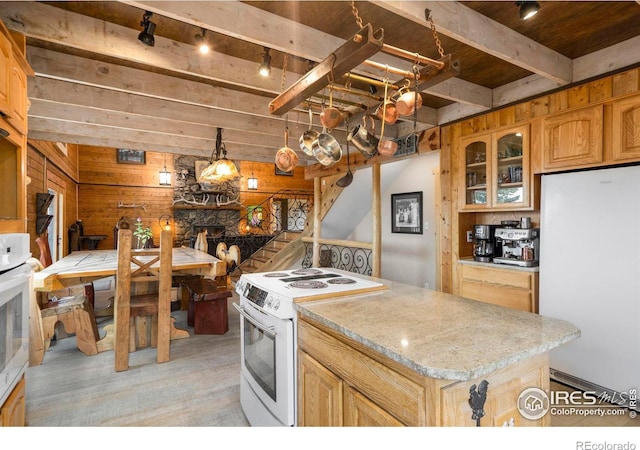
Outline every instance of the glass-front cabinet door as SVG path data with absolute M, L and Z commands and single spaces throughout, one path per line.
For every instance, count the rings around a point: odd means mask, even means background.
M 501 210 L 516 210 L 530 207 L 529 154 L 529 129 L 526 125 L 494 132 L 460 138 L 460 147 L 461 170 L 460 191 L 460 210 L 477 211 L 490 209 Z
M 490 135 L 486 135 L 462 140 L 463 173 L 465 177 L 464 195 L 463 204 L 467 209 L 486 208 L 491 197 L 488 191 L 488 181 L 490 177 L 491 164 L 490 166 L 491 148 Z
M 493 196 L 492 201 L 492 207 L 498 209 L 510 209 L 523 207 L 529 204 L 528 180 L 529 176 L 528 133 L 528 127 L 518 127 L 520 128 L 501 131 L 493 134 L 494 147 L 492 189 Z

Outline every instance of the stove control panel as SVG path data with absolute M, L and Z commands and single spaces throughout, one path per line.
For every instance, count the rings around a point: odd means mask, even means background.
M 262 308 L 275 311 L 280 307 L 280 300 L 277 296 L 247 282 L 241 279 L 236 283 L 236 291 L 237 293 L 253 303 Z

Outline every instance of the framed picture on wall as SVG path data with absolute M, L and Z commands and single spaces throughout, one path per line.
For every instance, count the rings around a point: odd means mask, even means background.
M 423 234 L 422 213 L 423 207 L 422 192 L 410 192 L 412 193 L 392 194 L 391 198 L 392 233 Z
M 145 151 L 138 150 L 124 149 L 117 149 L 117 163 L 128 164 L 146 164 L 145 155 Z
M 274 164 L 275 170 L 275 175 L 292 176 L 293 176 L 293 170 L 289 171 L 285 171 L 281 170 L 275 165 Z

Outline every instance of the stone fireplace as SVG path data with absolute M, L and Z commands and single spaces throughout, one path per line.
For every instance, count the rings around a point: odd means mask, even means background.
M 196 178 L 196 166 L 202 166 L 202 158 L 182 155 L 175 157 L 174 163 L 175 171 L 175 186 L 173 200 L 173 213 L 175 228 L 175 237 L 176 245 L 192 246 L 200 229 L 206 228 L 210 238 L 223 232 L 225 237 L 239 236 L 238 224 L 242 215 L 247 213 L 237 202 L 229 205 L 218 205 L 238 197 L 240 190 L 240 180 L 223 183 L 217 186 L 201 185 Z

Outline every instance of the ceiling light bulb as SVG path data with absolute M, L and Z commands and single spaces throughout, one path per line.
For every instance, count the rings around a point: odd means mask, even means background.
M 271 67 L 271 57 L 269 53 L 270 49 L 265 47 L 265 53 L 262 54 L 263 58 L 263 60 L 259 67 L 259 74 L 264 77 L 266 77 L 270 75 Z
M 210 47 L 206 38 L 206 29 L 202 28 L 202 35 L 198 34 L 195 35 L 196 45 L 197 43 L 200 53 L 205 54 L 209 52 L 210 48 Z

